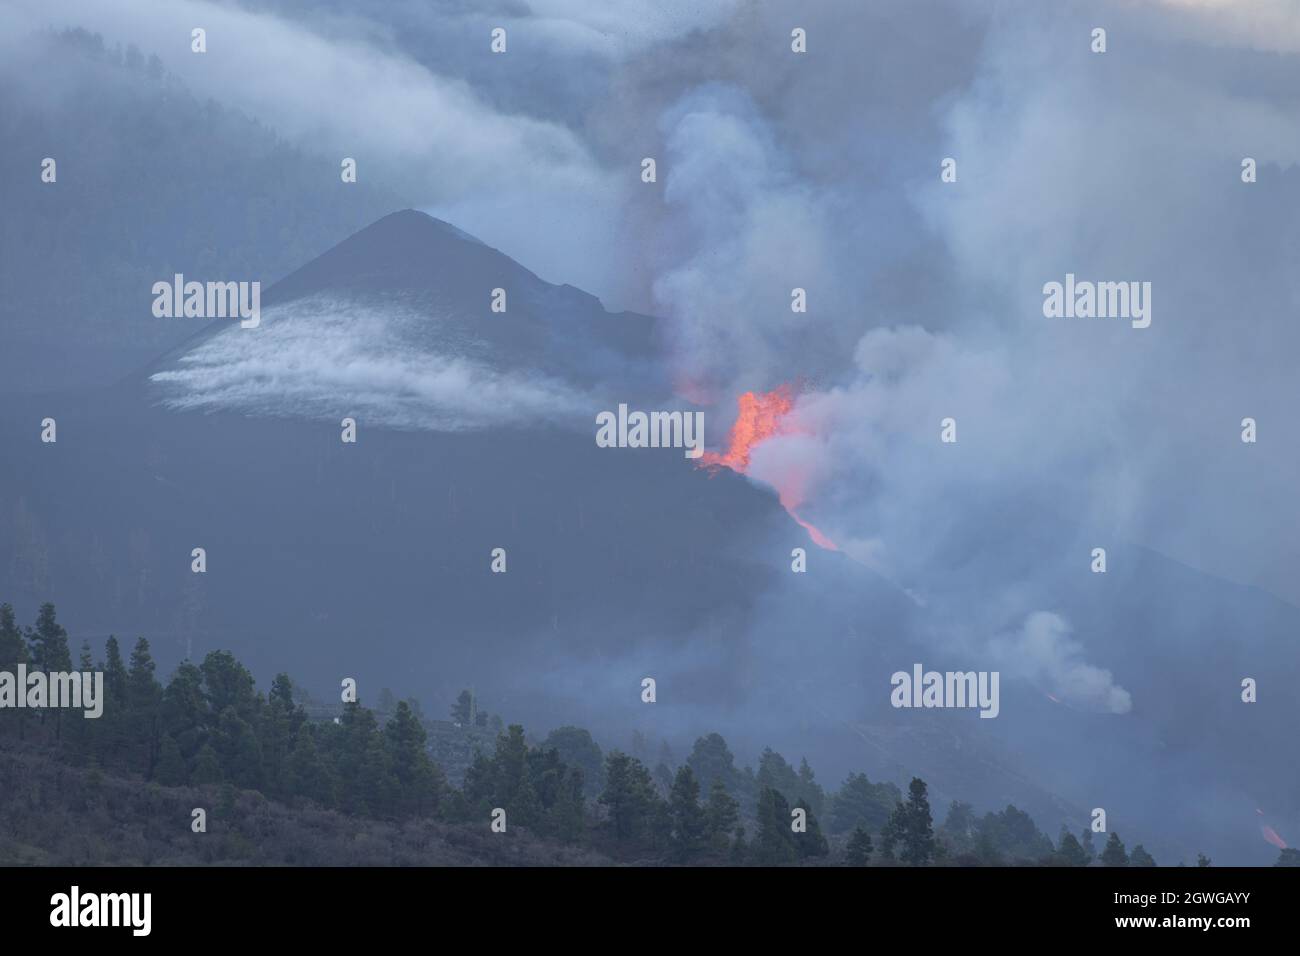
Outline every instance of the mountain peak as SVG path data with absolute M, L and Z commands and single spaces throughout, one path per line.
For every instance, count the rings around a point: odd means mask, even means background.
M 274 285 L 265 298 L 269 305 L 324 291 L 350 292 L 401 289 L 412 290 L 445 289 L 451 284 L 486 289 L 512 284 L 533 288 L 544 285 L 541 279 L 507 256 L 451 224 L 414 209 L 406 209 L 388 214 L 351 236 Z
M 408 208 L 385 215 L 353 236 L 361 236 L 369 233 L 386 234 L 409 241 L 418 240 L 421 236 L 436 238 L 440 234 L 488 248 L 484 242 L 448 222 L 416 209 Z
M 290 274 L 262 295 L 262 323 L 250 330 L 224 319 L 211 320 L 190 338 L 128 381 L 151 381 L 155 395 L 172 408 L 230 408 L 247 413 L 333 418 L 338 407 L 365 409 L 371 420 L 401 427 L 460 428 L 510 421 L 531 421 L 545 410 L 567 421 L 587 419 L 584 395 L 595 388 L 616 388 L 623 400 L 635 395 L 668 394 L 652 319 L 629 313 L 610 315 L 596 298 L 572 286 L 547 283 L 504 254 L 446 222 L 411 208 L 384 216 Z M 493 414 L 481 414 L 493 402 L 476 402 L 459 414 L 464 392 L 496 394 Z

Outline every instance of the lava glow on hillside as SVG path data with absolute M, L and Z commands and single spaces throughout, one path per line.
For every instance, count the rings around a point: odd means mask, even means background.
M 1277 833 L 1273 828 L 1267 825 L 1262 825 L 1261 830 L 1262 834 L 1267 841 L 1280 849 L 1287 849 L 1288 845 Z
M 748 474 L 752 450 L 762 442 L 776 435 L 790 432 L 785 420 L 794 405 L 794 388 L 787 384 L 765 393 L 746 392 L 738 397 L 738 415 L 729 433 L 725 449 L 720 452 L 705 452 L 697 464 L 714 471 L 722 466 L 741 474 Z M 837 546 L 817 528 L 800 517 L 796 510 L 803 502 L 801 490 L 791 485 L 776 488 L 780 502 L 793 519 L 807 530 L 814 543 L 826 550 L 838 550 Z

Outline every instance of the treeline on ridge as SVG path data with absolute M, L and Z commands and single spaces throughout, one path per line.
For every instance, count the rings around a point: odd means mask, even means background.
M 538 743 L 530 742 L 521 726 L 478 717 L 478 726 L 501 727 L 490 753 L 476 749 L 457 788 L 430 754 L 429 735 L 416 702 L 396 701 L 383 724 L 373 709 L 344 702 L 336 718 L 311 718 L 286 674 L 277 675 L 263 696 L 250 672 L 227 651 L 212 651 L 199 663 L 183 661 L 165 685 L 159 682 L 147 639 L 139 638 L 125 661 L 117 639 L 109 637 L 102 662 L 93 662 L 88 644 L 80 650 L 79 670 L 104 672 L 103 717 L 85 720 L 77 710 L 0 710 L 0 739 L 40 745 L 68 763 L 165 787 L 214 786 L 254 791 L 288 806 L 309 804 L 379 821 L 431 820 L 487 828 L 496 809 L 504 809 L 507 828 L 634 862 L 718 864 L 976 865 L 1155 866 L 1155 862 L 1140 844 L 1129 854 L 1115 832 L 1098 853 L 1086 826 L 1078 838 L 1063 827 L 1056 845 L 1014 806 L 978 817 L 967 803 L 952 802 L 943 825 L 934 826 L 925 782 L 914 777 L 905 796 L 891 783 L 871 783 L 865 774 L 850 774 L 837 791 L 825 792 L 805 759 L 797 769 L 770 748 L 762 753 L 757 770 L 738 768 L 724 739 L 714 732 L 698 739 L 686 761 L 674 769 L 662 760 L 652 771 L 640 759 L 616 749 L 605 754 L 587 730 L 559 727 Z M 68 639 L 50 603 L 42 606 L 32 627 L 19 627 L 11 605 L 0 605 L 0 671 L 13 671 L 17 664 L 52 673 L 74 669 Z M 451 712 L 457 726 L 474 716 L 473 698 L 463 693 Z

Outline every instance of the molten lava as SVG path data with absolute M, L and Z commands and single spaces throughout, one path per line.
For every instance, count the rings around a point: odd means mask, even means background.
M 782 420 L 791 410 L 794 404 L 792 389 L 788 384 L 767 393 L 747 392 L 738 397 L 738 416 L 729 433 L 726 451 L 722 453 L 705 452 L 700 463 L 709 467 L 724 466 L 739 473 L 746 473 L 750 463 L 750 453 L 755 446 L 780 432 Z
M 1287 849 L 1288 847 L 1285 841 L 1270 826 L 1264 825 L 1261 829 L 1264 837 L 1268 842 L 1280 849 Z
M 746 392 L 738 397 L 738 415 L 729 433 L 725 450 L 721 452 L 705 452 L 698 462 L 700 466 L 715 470 L 720 467 L 726 467 L 740 474 L 748 474 L 752 450 L 765 440 L 789 430 L 784 420 L 794 406 L 794 391 L 791 385 L 783 385 L 767 393 Z M 803 504 L 803 493 L 798 483 L 794 482 L 785 487 L 777 487 L 779 501 L 792 518 L 808 532 L 814 543 L 826 550 L 838 550 L 837 546 L 817 528 L 799 516 L 796 509 Z

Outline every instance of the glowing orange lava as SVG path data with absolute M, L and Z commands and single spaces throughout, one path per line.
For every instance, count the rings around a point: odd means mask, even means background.
M 789 385 L 783 385 L 770 392 L 757 394 L 749 391 L 738 397 L 738 416 L 729 433 L 727 447 L 724 453 L 705 452 L 700 463 L 707 467 L 725 466 L 743 475 L 749 467 L 751 451 L 756 445 L 779 432 L 782 420 L 794 406 L 793 391 Z
M 698 464 L 711 470 L 726 467 L 740 474 L 746 474 L 749 468 L 751 452 L 760 443 L 787 430 L 784 420 L 794 406 L 794 391 L 791 385 L 784 385 L 765 393 L 746 392 L 738 397 L 738 415 L 729 433 L 725 450 L 721 452 L 704 452 Z M 820 530 L 800 517 L 796 510 L 803 502 L 802 491 L 792 485 L 777 488 L 780 503 L 795 521 L 807 531 L 813 542 L 823 549 L 835 551 L 839 548 Z
M 1269 842 L 1280 849 L 1288 849 L 1286 842 L 1269 826 L 1265 825 L 1261 827 L 1264 838 Z

